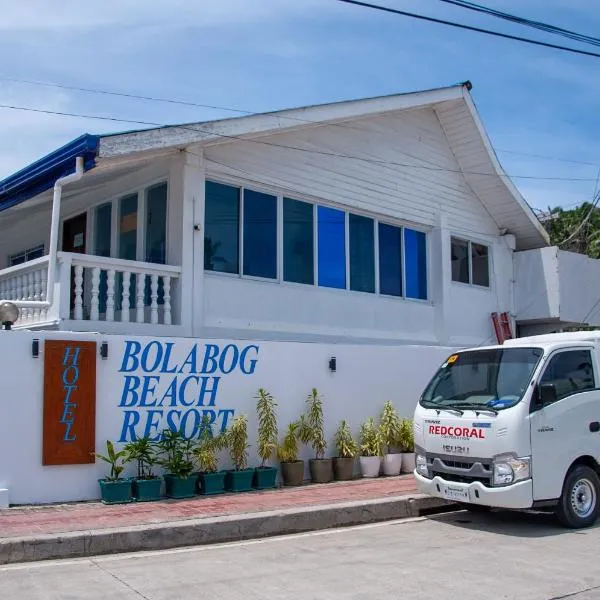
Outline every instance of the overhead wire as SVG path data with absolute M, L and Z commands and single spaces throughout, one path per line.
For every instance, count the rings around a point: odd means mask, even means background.
M 336 1 L 357 6 L 425 21 L 489 35 L 539 46 L 597 58 L 600 58 L 600 53 L 575 48 L 532 39 L 492 30 L 428 16 L 421 14 L 406 11 L 359 0 L 336 0 Z

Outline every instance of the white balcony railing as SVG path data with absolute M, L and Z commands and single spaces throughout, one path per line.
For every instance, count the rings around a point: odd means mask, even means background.
M 28 327 L 69 321 L 75 330 L 79 324 L 89 321 L 87 329 L 103 330 L 102 323 L 109 324 L 130 323 L 167 326 L 180 324 L 179 312 L 173 310 L 174 298 L 179 293 L 180 267 L 79 254 L 58 252 L 57 279 L 54 283 L 54 299 L 51 307 L 23 307 L 15 327 Z M 48 255 L 39 259 L 0 271 L 0 300 L 32 302 L 47 300 Z

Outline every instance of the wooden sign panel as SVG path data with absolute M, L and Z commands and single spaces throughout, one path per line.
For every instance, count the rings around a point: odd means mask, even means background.
M 43 419 L 43 465 L 94 464 L 96 404 L 96 343 L 73 340 L 46 340 L 44 350 L 44 396 Z

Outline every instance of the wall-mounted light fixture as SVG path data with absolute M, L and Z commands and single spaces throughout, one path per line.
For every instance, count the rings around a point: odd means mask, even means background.
M 335 372 L 337 367 L 337 360 L 335 356 L 334 356 L 330 358 L 329 363 L 329 369 L 331 372 Z
M 108 355 L 108 343 L 103 341 L 100 347 L 100 353 L 101 357 L 103 360 L 107 359 Z
M 32 357 L 37 358 L 39 357 L 39 339 L 33 339 L 32 342 L 31 353 L 32 351 Z

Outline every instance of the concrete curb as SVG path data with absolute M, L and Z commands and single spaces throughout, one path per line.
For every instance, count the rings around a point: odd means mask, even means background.
M 222 543 L 350 526 L 419 516 L 452 509 L 453 505 L 440 499 L 419 495 L 413 495 L 333 504 L 209 518 L 204 518 L 120 528 L 81 531 L 14 538 L 0 539 L 0 565 L 55 559 L 75 558 L 118 553 L 158 550 L 189 546 Z

